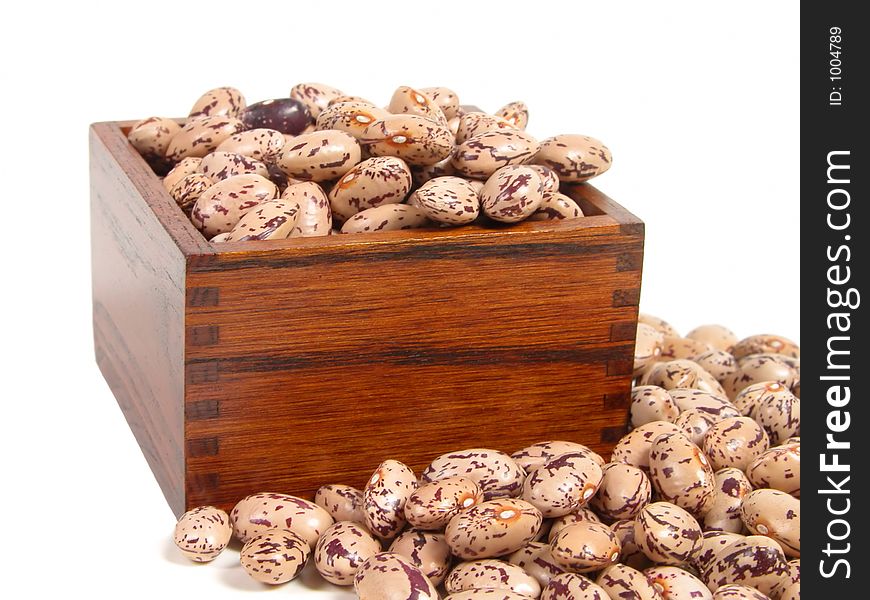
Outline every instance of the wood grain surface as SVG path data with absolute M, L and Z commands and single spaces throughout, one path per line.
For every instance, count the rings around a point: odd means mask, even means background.
M 642 265 L 643 225 L 636 217 L 586 183 L 566 188 L 590 216 L 572 221 L 522 223 L 511 228 L 496 226 L 395 232 L 212 245 L 202 238 L 164 191 L 159 180 L 124 140 L 122 122 L 92 127 L 92 162 L 119 167 L 93 178 L 94 211 L 143 212 L 149 233 L 131 219 L 100 223 L 94 234 L 106 259 L 94 259 L 95 307 L 113 293 L 96 281 L 119 280 L 135 256 L 150 278 L 127 283 L 150 286 L 139 312 L 112 311 L 114 342 L 95 336 L 100 364 L 146 455 L 172 456 L 173 460 L 149 460 L 175 513 L 204 502 L 228 508 L 246 494 L 267 490 L 310 496 L 323 483 L 362 485 L 381 460 L 395 457 L 418 471 L 440 452 L 471 447 L 491 447 L 511 452 L 527 444 L 548 439 L 576 440 L 606 453 L 625 428 Z M 141 372 L 115 385 L 109 372 Z M 135 335 L 140 341 L 125 354 L 117 349 Z M 110 328 L 95 308 L 95 331 Z M 150 408 L 166 420 L 141 419 Z M 184 486 L 180 498 L 174 486 L 168 489 L 163 480 Z

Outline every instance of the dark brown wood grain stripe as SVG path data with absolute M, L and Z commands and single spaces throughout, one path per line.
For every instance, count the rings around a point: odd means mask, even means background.
M 219 437 L 208 437 L 202 438 L 188 439 L 186 445 L 186 456 L 189 458 L 198 458 L 218 455 L 219 451 Z
M 187 289 L 187 306 L 192 308 L 201 307 L 214 307 L 219 305 L 220 288 L 215 287 L 192 287 Z
M 626 360 L 623 356 L 618 359 L 610 360 L 607 361 L 607 375 L 610 376 L 631 374 L 633 370 L 633 360 Z
M 185 405 L 185 418 L 189 421 L 215 419 L 220 417 L 220 401 L 216 400 L 201 400 L 199 401 L 190 402 Z
M 202 359 L 187 360 L 188 383 L 211 383 L 217 380 L 217 372 L 228 373 L 305 370 L 326 367 L 350 367 L 373 366 L 385 364 L 416 366 L 439 365 L 496 365 L 507 364 L 511 365 L 553 363 L 585 364 L 606 362 L 608 371 L 612 368 L 616 374 L 625 369 L 625 358 L 631 351 L 630 345 L 623 344 L 607 347 L 588 347 L 548 349 L 517 347 L 500 347 L 483 349 L 461 348 L 434 349 L 427 347 L 412 347 L 341 353 L 329 351 L 283 356 L 240 356 Z
M 544 258 L 575 257 L 591 255 L 599 256 L 610 254 L 621 255 L 636 249 L 636 243 L 591 244 L 587 240 L 575 243 L 511 243 L 507 241 L 499 244 L 470 244 L 445 242 L 441 245 L 400 245 L 389 249 L 379 248 L 356 248 L 340 251 L 278 256 L 268 253 L 259 254 L 249 253 L 242 256 L 216 254 L 199 257 L 197 261 L 189 263 L 190 273 L 205 273 L 236 269 L 263 268 L 277 269 L 362 262 L 366 263 L 406 261 L 461 260 L 466 264 L 470 261 L 496 258 L 509 259 L 513 262 L 535 261 Z

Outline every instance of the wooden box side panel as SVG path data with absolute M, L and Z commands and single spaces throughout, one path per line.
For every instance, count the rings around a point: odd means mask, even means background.
M 310 496 L 319 485 L 340 482 L 360 486 L 381 460 L 394 457 L 419 470 L 438 453 L 470 446 L 488 446 L 510 451 L 544 439 L 575 439 L 606 453 L 623 430 L 631 372 L 642 250 L 642 231 L 628 231 L 612 218 L 606 227 L 416 241 L 412 247 L 396 242 L 355 248 L 288 249 L 271 253 L 222 253 L 191 261 L 187 282 L 186 408 L 187 412 L 187 506 L 209 502 L 226 508 L 248 493 L 268 488 Z
M 176 513 L 184 507 L 183 400 L 185 258 L 130 175 L 130 167 L 117 157 L 129 155 L 128 150 L 111 147 L 117 139 L 105 126 L 94 125 L 90 133 L 90 162 L 93 322 L 96 360 L 170 505 Z

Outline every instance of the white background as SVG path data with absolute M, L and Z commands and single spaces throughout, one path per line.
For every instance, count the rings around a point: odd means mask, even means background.
M 2 512 L 4 535 L 0 597 L 117 596 L 131 598 L 177 597 L 220 598 L 251 592 L 298 598 L 348 598 L 328 586 L 314 592 L 315 576 L 269 591 L 247 579 L 230 552 L 208 567 L 189 565 L 174 552 L 169 537 L 175 521 L 93 359 L 90 320 L 87 127 L 93 121 L 184 115 L 198 96 L 211 87 L 230 84 L 243 90 L 250 102 L 286 95 L 294 83 L 318 80 L 386 104 L 396 86 L 449 85 L 465 101 L 493 111 L 508 101 L 521 98 L 532 108 L 528 131 L 543 138 L 558 133 L 584 133 L 600 138 L 613 150 L 614 167 L 594 183 L 647 222 L 647 235 L 642 310 L 667 318 L 684 333 L 700 323 L 723 322 L 740 336 L 771 331 L 799 340 L 799 15 L 794 2 L 503 2 L 364 2 L 252 3 L 204 2 L 12 3 L 4 9 L 0 35 L 0 76 L 3 233 L 2 338 Z

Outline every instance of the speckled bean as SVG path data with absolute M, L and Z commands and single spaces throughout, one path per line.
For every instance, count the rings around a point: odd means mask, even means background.
M 766 536 L 753 535 L 734 542 L 718 552 L 709 567 L 701 574 L 710 590 L 715 592 L 719 587 L 729 584 L 738 584 L 754 587 L 767 595 L 783 576 L 788 573 L 788 566 L 781 547 L 776 541 Z
M 712 507 L 703 517 L 702 521 L 705 531 L 718 530 L 740 533 L 744 527 L 741 518 L 741 509 L 745 496 L 752 491 L 752 486 L 748 478 L 740 469 L 732 468 L 719 469 L 714 475 L 715 481 L 715 495 Z
M 681 432 L 685 435 L 697 446 L 702 447 L 704 438 L 709 430 L 713 425 L 722 419 L 718 416 L 696 409 L 690 409 L 680 413 L 674 422 Z
M 703 582 L 685 569 L 673 566 L 655 566 L 647 569 L 643 572 L 647 579 L 664 600 L 712 600 L 712 594 Z
M 681 411 L 671 397 L 668 391 L 658 386 L 645 385 L 633 387 L 631 391 L 630 419 L 630 425 L 635 428 L 650 422 L 657 421 L 675 422 Z
M 190 221 L 208 237 L 232 230 L 247 212 L 262 203 L 273 199 L 277 194 L 277 187 L 272 182 L 257 174 L 244 174 L 231 177 L 216 183 L 203 192 L 193 207 Z
M 553 578 L 542 591 L 541 600 L 610 600 L 611 596 L 606 591 L 593 581 L 582 575 L 574 573 L 564 573 Z
M 652 488 L 649 478 L 640 468 L 624 463 L 616 462 L 606 464 L 602 470 L 603 476 L 597 493 L 590 502 L 590 506 L 598 513 L 612 520 L 635 518 L 642 508 L 650 501 Z
M 581 182 L 586 181 L 607 171 L 611 167 L 612 158 L 610 150 L 598 140 L 588 136 L 569 134 L 564 134 L 552 137 L 542 141 L 534 162 L 551 168 L 558 174 L 562 182 Z
M 668 390 L 679 388 L 693 388 L 720 396 L 726 396 L 724 389 L 715 378 L 693 361 L 684 359 L 675 360 L 655 363 L 645 374 L 641 379 L 640 384 L 645 385 L 657 385 Z
M 521 497 L 538 508 L 546 518 L 560 517 L 574 511 L 587 503 L 597 490 L 602 478 L 602 471 L 600 466 L 584 452 L 563 454 L 553 458 L 545 463 L 530 470 L 524 482 Z
M 424 227 L 431 224 L 424 214 L 419 208 L 403 204 L 387 204 L 360 211 L 347 220 L 342 226 L 340 232 L 344 234 L 414 229 Z
M 435 586 L 440 585 L 447 575 L 451 564 L 450 549 L 446 542 L 444 534 L 434 532 L 411 529 L 402 532 L 395 538 L 390 546 L 389 551 L 404 557 L 423 572 Z
M 381 544 L 364 527 L 359 524 L 347 521 L 338 521 L 324 531 L 317 542 L 314 552 L 314 564 L 317 570 L 325 580 L 336 585 L 344 586 L 353 584 L 354 577 L 361 564 L 369 558 L 381 552 Z
M 450 477 L 466 477 L 479 485 L 487 501 L 496 498 L 520 496 L 526 473 L 510 456 L 500 451 L 482 448 L 472 448 L 443 454 L 432 461 L 422 473 L 421 477 L 424 482 L 438 481 Z
M 276 163 L 288 176 L 299 179 L 320 182 L 341 177 L 361 161 L 361 147 L 354 137 L 344 132 L 336 130 L 325 130 L 296 136 L 291 143 L 286 143 Z
M 175 527 L 174 538 L 175 544 L 184 556 L 196 562 L 209 562 L 215 559 L 227 546 L 232 536 L 232 529 L 228 515 L 224 511 L 212 506 L 200 506 L 184 513 L 179 519 Z
M 629 464 L 645 470 L 649 469 L 649 452 L 654 439 L 661 434 L 679 432 L 678 426 L 665 421 L 653 421 L 637 427 L 617 442 L 613 449 L 611 457 L 611 462 L 620 462 Z
M 762 427 L 752 419 L 748 417 L 736 417 L 725 419 L 715 424 L 707 433 L 704 439 L 703 448 L 715 470 L 730 467 L 734 467 L 744 471 L 752 461 L 769 447 L 769 441 L 766 433 Z
M 750 385 L 763 382 L 773 381 L 781 383 L 787 388 L 791 388 L 797 380 L 797 371 L 789 364 L 784 356 L 772 354 L 754 354 L 738 360 L 738 369 L 733 373 L 725 377 L 722 382 L 723 388 L 729 398 L 734 398 L 743 390 Z
M 663 335 L 679 337 L 679 334 L 673 326 L 665 320 L 650 314 L 643 313 L 639 313 L 637 322 L 649 325 L 660 331 Z
M 296 225 L 300 216 L 300 207 L 298 202 L 278 200 L 271 200 L 260 204 L 246 213 L 223 240 L 224 242 L 257 240 L 284 239 L 290 236 Z
M 207 117 L 226 116 L 239 119 L 246 106 L 246 101 L 242 93 L 236 88 L 225 86 L 212 89 L 204 93 L 195 103 L 189 113 L 189 118 L 196 119 Z
M 302 538 L 313 548 L 318 538 L 333 522 L 332 517 L 322 508 L 310 501 L 286 494 L 264 492 L 248 496 L 236 504 L 230 514 L 234 534 L 241 542 L 246 542 L 254 536 L 280 525 L 284 525 Z
M 591 509 L 587 507 L 582 507 L 571 513 L 551 520 L 549 521 L 550 525 L 549 531 L 546 539 L 550 542 L 566 527 L 572 524 L 580 522 L 592 522 L 601 523 L 601 518 Z
M 550 551 L 553 558 L 558 564 L 568 571 L 582 573 L 600 570 L 618 561 L 620 550 L 620 542 L 612 530 L 606 525 L 589 521 L 581 521 L 567 526 L 560 531 L 550 544 Z
M 663 361 L 682 359 L 691 359 L 691 357 L 704 353 L 712 349 L 709 344 L 697 340 L 675 336 L 669 336 L 665 335 L 662 342 L 661 359 Z
M 267 179 L 270 175 L 265 164 L 258 160 L 236 153 L 217 150 L 203 157 L 199 165 L 199 172 L 207 176 L 216 183 L 240 174 L 256 174 Z
M 161 158 L 165 156 L 171 140 L 181 129 L 181 126 L 172 119 L 156 117 L 151 117 L 135 123 L 130 130 L 127 139 L 142 156 L 148 158 Z
M 489 588 L 484 589 L 474 589 L 450 594 L 444 597 L 443 600 L 528 600 L 527 596 L 515 593 L 508 590 Z
M 344 93 L 335 88 L 325 84 L 313 82 L 304 82 L 293 86 L 290 91 L 289 97 L 300 102 L 307 108 L 309 113 L 312 118 L 316 119 L 322 111 L 328 107 L 331 101 L 344 96 Z
M 604 459 L 585 445 L 574 442 L 556 440 L 536 443 L 513 453 L 510 457 L 527 472 L 557 456 L 568 453 L 583 453 L 590 457 L 601 467 L 605 464 Z
M 704 369 L 720 382 L 730 375 L 736 372 L 738 367 L 736 359 L 732 355 L 725 351 L 713 349 L 691 357 L 690 358 Z
M 419 90 L 406 86 L 399 86 L 394 93 L 387 108 L 388 112 L 395 114 L 411 114 L 420 116 L 431 120 L 446 128 L 447 126 L 447 118 L 436 103 L 431 100 L 428 95 Z
M 320 487 L 315 494 L 314 502 L 326 510 L 335 521 L 349 521 L 361 524 L 365 524 L 364 515 L 362 510 L 363 502 L 363 495 L 361 490 L 351 486 L 339 484 L 328 484 Z
M 346 132 L 358 140 L 362 138 L 366 128 L 370 125 L 389 116 L 388 112 L 369 103 L 355 100 L 352 101 L 333 103 L 318 116 L 316 126 L 317 130 L 328 130 L 332 129 Z
M 363 509 L 367 526 L 373 534 L 382 539 L 388 540 L 394 538 L 405 525 L 404 507 L 408 499 L 416 487 L 417 479 L 413 472 L 407 465 L 395 460 L 386 460 L 380 464 L 368 481 L 363 491 Z
M 470 112 L 460 116 L 455 134 L 456 144 L 462 144 L 471 139 L 481 134 L 489 132 L 508 132 L 518 130 L 515 126 L 504 118 L 480 112 Z
M 513 165 L 500 168 L 487 180 L 479 195 L 482 212 L 494 220 L 507 223 L 514 223 L 522 220 L 533 214 L 540 206 L 543 200 L 543 193 L 542 180 L 536 171 L 527 167 L 518 165 Z
M 367 126 L 359 140 L 372 156 L 397 156 L 412 165 L 429 165 L 434 164 L 448 157 L 453 150 L 453 136 L 449 129 L 427 118 L 412 114 L 387 116 Z
M 585 216 L 582 210 L 576 202 L 572 198 L 560 193 L 550 195 L 545 194 L 541 204 L 535 213 L 530 216 L 528 220 L 535 221 L 559 220 L 574 219 Z
M 793 436 L 800 435 L 800 399 L 789 392 L 761 398 L 755 407 L 752 416 L 765 430 L 768 435 L 771 445 L 778 445 Z
M 294 579 L 300 574 L 306 563 L 311 551 L 309 543 L 296 533 L 288 529 L 271 529 L 257 534 L 246 542 L 240 552 L 241 565 L 252 578 L 259 582 L 274 585 L 285 583 Z
M 460 111 L 459 99 L 457 94 L 452 90 L 446 87 L 427 87 L 418 89 L 425 94 L 434 104 L 440 108 L 445 118 L 449 120 L 457 116 Z
M 643 552 L 638 545 L 635 538 L 635 520 L 622 519 L 614 522 L 610 525 L 611 529 L 619 540 L 621 545 L 619 561 L 618 562 L 639 570 L 649 567 L 652 563 Z
M 690 388 L 676 388 L 669 390 L 670 396 L 681 412 L 693 409 L 709 414 L 715 417 L 719 420 L 728 418 L 741 416 L 740 412 L 725 396 Z
M 644 507 L 635 521 L 635 540 L 646 556 L 655 563 L 679 566 L 690 562 L 700 550 L 702 537 L 701 527 L 693 516 L 683 509 L 667 502 L 655 502 Z
M 596 580 L 597 584 L 612 598 L 616 599 L 629 598 L 637 600 L 661 600 L 661 597 L 642 572 L 622 564 L 616 564 L 608 567 L 601 572 Z
M 565 571 L 552 557 L 548 543 L 532 541 L 509 556 L 507 561 L 521 568 L 538 582 L 544 588 L 552 579 Z
M 649 461 L 650 480 L 661 498 L 686 510 L 696 516 L 703 516 L 713 505 L 716 489 L 713 469 L 708 459 L 698 446 L 681 433 L 657 435 L 650 448 Z
M 202 159 L 201 157 L 189 157 L 182 160 L 171 169 L 163 179 L 164 188 L 168 191 L 183 178 L 191 174 L 199 171 L 200 166 Z
M 457 564 L 450 572 L 445 581 L 445 588 L 450 594 L 473 589 L 505 589 L 529 598 L 538 598 L 541 593 L 541 587 L 537 580 L 530 576 L 519 566 L 495 559 L 482 559 Z
M 426 215 L 432 221 L 449 225 L 461 225 L 469 223 L 476 219 L 480 210 L 480 200 L 476 191 L 465 179 L 459 177 L 447 176 L 431 179 L 415 191 L 416 204 Z
M 713 600 L 770 600 L 769 596 L 764 594 L 752 587 L 734 584 L 731 584 L 720 587 L 713 595 Z
M 540 144 L 530 135 L 517 130 L 509 131 L 492 131 L 479 134 L 458 145 L 454 151 L 452 163 L 457 172 L 471 178 L 484 179 L 490 177 L 499 170 L 507 166 L 518 166 L 530 161 L 537 154 Z M 535 180 L 540 181 L 540 176 L 533 169 L 525 169 L 535 174 Z M 536 202 L 535 207 L 539 206 L 540 202 Z
M 796 358 L 800 358 L 800 348 L 796 343 L 784 337 L 770 334 L 762 334 L 747 337 L 735 343 L 731 352 L 738 360 L 747 356 L 757 354 L 779 354 Z
M 708 324 L 697 327 L 688 333 L 684 337 L 704 343 L 710 346 L 714 349 L 729 352 L 732 347 L 738 342 L 737 336 L 728 328 L 719 324 Z
M 329 192 L 329 201 L 334 214 L 339 221 L 343 222 L 361 211 L 383 205 L 401 203 L 407 195 L 412 185 L 411 171 L 408 166 L 401 158 L 390 157 L 375 157 L 362 161 L 347 172 L 342 178 L 338 180 Z
M 182 211 L 189 215 L 200 196 L 214 183 L 211 178 L 200 173 L 191 173 L 176 183 L 168 192 Z
M 438 600 L 439 596 L 435 587 L 420 569 L 415 566 L 408 560 L 395 553 L 385 552 L 374 555 L 366 560 L 359 568 L 354 579 L 354 587 L 359 600 Z
M 746 469 L 747 477 L 755 488 L 770 488 L 780 490 L 799 498 L 801 481 L 800 472 L 800 443 L 791 442 L 768 449 L 753 460 Z
M 261 161 L 274 161 L 280 153 L 285 143 L 285 138 L 283 134 L 275 129 L 259 128 L 245 131 L 234 134 L 225 140 L 218 146 L 216 150 L 240 154 Z
M 743 522 L 752 533 L 767 536 L 779 542 L 787 556 L 800 558 L 800 500 L 782 491 L 770 489 L 760 489 L 751 492 L 746 496 L 741 508 L 741 515 Z
M 712 564 L 717 554 L 734 542 L 745 539 L 744 535 L 737 533 L 715 530 L 703 532 L 700 549 L 691 562 L 691 564 L 698 572 L 703 580 L 706 582 Z
M 465 477 L 447 477 L 437 481 L 423 484 L 412 493 L 405 505 L 405 518 L 412 526 L 427 530 L 439 530 L 445 528 L 451 518 L 460 512 L 469 508 L 483 501 L 483 490 L 473 481 Z
M 215 116 L 189 120 L 172 138 L 166 150 L 166 158 L 172 162 L 177 162 L 187 157 L 202 157 L 215 150 L 219 144 L 232 135 L 245 129 L 243 122 L 233 117 Z
M 445 531 L 446 538 L 453 554 L 464 559 L 489 558 L 503 556 L 514 552 L 534 539 L 542 525 L 542 516 L 539 510 L 525 501 L 511 498 L 501 498 L 495 500 L 485 501 L 459 513 L 450 520 Z
M 514 101 L 507 104 L 496 111 L 495 116 L 503 118 L 519 130 L 524 130 L 528 123 L 528 107 L 523 101 Z
M 333 220 L 329 202 L 324 191 L 316 182 L 303 182 L 287 187 L 282 197 L 286 202 L 299 204 L 298 217 L 289 237 L 317 237 L 330 235 Z
M 741 390 L 734 398 L 733 403 L 744 416 L 754 417 L 756 409 L 763 399 L 774 397 L 791 398 L 793 395 L 785 385 L 776 381 L 765 381 L 750 385 Z

